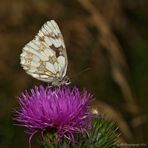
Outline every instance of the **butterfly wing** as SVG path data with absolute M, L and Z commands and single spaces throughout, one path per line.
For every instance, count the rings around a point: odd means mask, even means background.
M 28 74 L 37 79 L 40 80 L 47 82 L 52 82 L 56 79 L 59 78 L 63 78 L 66 74 L 68 62 L 67 61 L 67 55 L 65 46 L 64 42 L 63 37 L 59 28 L 57 24 L 54 20 L 51 20 L 44 24 L 40 30 L 39 31 L 35 38 L 31 41 L 23 48 L 21 56 L 21 63 L 23 68 Z

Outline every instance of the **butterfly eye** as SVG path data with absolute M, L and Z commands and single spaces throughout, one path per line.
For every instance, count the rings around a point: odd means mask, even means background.
M 71 83 L 70 79 L 67 78 L 65 82 L 66 85 L 69 85 Z

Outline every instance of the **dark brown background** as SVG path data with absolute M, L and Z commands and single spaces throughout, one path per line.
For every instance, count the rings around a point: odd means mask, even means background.
M 0 148 L 8 148 L 27 147 L 28 137 L 23 133 L 23 128 L 14 126 L 14 121 L 12 121 L 13 110 L 18 104 L 17 96 L 24 90 L 32 88 L 36 84 L 38 85 L 43 83 L 34 79 L 25 73 L 25 72 L 21 67 L 19 57 L 23 46 L 32 39 L 40 28 L 42 24 L 48 20 L 53 19 L 57 21 L 62 31 L 66 44 L 69 63 L 68 70 L 68 74 L 72 80 L 72 85 L 76 85 L 81 88 L 85 88 L 91 92 L 96 98 L 94 108 L 116 122 L 120 128 L 121 132 L 121 139 L 123 143 L 147 143 L 146 139 L 148 139 L 147 129 L 147 112 L 148 102 L 147 98 L 148 94 L 148 18 L 148 5 L 147 0 L 90 0 L 77 0 L 73 1 L 67 0 L 12 0 L 1 0 L 0 3 Z

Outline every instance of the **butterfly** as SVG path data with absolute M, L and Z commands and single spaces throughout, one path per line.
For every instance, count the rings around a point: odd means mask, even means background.
M 37 34 L 34 39 L 27 44 L 25 46 L 22 50 L 22 52 L 20 56 L 20 62 L 23 68 L 28 74 L 37 79 L 46 82 L 51 83 L 52 86 L 68 85 L 70 82 L 69 78 L 66 75 L 68 62 L 66 49 L 63 37 L 61 32 L 57 24 L 54 20 L 50 20 L 45 23 L 41 28 Z

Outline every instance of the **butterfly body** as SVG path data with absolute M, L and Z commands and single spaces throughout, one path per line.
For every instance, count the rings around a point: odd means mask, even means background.
M 61 78 L 54 78 L 56 79 L 52 82 L 52 86 L 58 86 L 65 85 L 69 85 L 71 83 L 69 78 L 67 77 L 69 76 L 64 76 L 66 77 L 59 79 Z
M 62 34 L 57 24 L 54 20 L 51 20 L 44 24 L 40 30 L 33 40 L 31 41 L 23 48 L 21 56 L 21 63 L 23 68 L 28 74 L 37 79 L 46 82 L 50 83 L 54 86 L 67 85 L 69 84 L 68 77 L 66 76 L 67 66 L 68 65 L 67 56 L 66 50 Z

